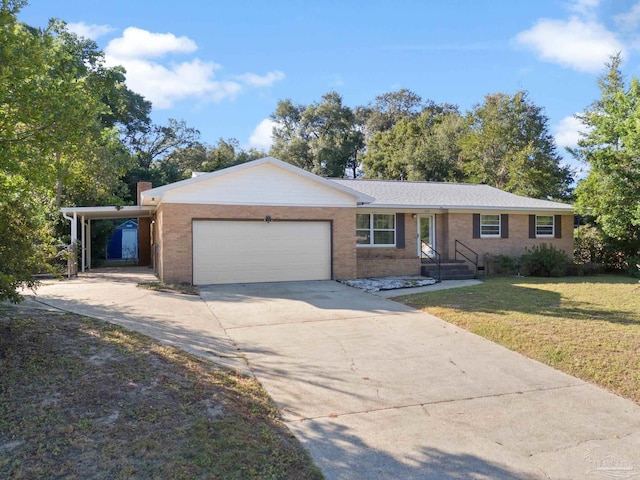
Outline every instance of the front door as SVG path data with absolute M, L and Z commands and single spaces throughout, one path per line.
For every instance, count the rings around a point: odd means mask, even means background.
M 418 215 L 418 256 L 423 257 L 431 257 L 435 255 L 435 215 Z

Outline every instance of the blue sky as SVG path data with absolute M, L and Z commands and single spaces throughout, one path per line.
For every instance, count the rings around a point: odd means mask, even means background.
M 463 112 L 481 101 L 486 93 L 528 91 L 532 100 L 545 109 L 559 147 L 574 144 L 580 127 L 572 117 L 598 98 L 597 80 L 609 55 L 620 50 L 625 58 L 623 70 L 628 77 L 640 76 L 640 0 L 504 0 L 288 1 L 282 0 L 233 2 L 176 0 L 89 2 L 85 0 L 31 0 L 18 17 L 30 25 L 44 26 L 52 16 L 66 21 L 72 30 L 94 39 L 106 53 L 107 62 L 126 66 L 129 87 L 153 102 L 153 120 L 162 123 L 168 118 L 182 119 L 201 131 L 203 142 L 213 144 L 220 138 L 237 138 L 244 147 L 268 148 L 270 125 L 268 119 L 280 99 L 290 98 L 297 103 L 307 104 L 319 100 L 324 93 L 335 89 L 352 108 L 372 101 L 376 95 L 406 87 L 427 99 L 458 104 Z

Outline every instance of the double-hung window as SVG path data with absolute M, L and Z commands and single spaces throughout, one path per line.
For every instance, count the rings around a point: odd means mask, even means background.
M 358 246 L 384 246 L 391 247 L 395 246 L 396 241 L 395 228 L 395 214 L 382 214 L 372 213 L 370 214 L 356 214 L 356 234 Z
M 536 237 L 554 237 L 554 215 L 536 215 L 535 222 L 535 231 Z
M 501 216 L 498 214 L 481 214 L 480 217 L 480 238 L 499 238 L 501 235 Z

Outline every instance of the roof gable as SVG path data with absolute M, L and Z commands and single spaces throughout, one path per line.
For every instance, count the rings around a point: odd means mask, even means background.
M 271 157 L 261 159 L 214 172 L 204 174 L 196 177 L 146 191 L 142 193 L 143 205 L 156 205 L 161 202 L 169 203 L 218 204 L 249 205 L 326 206 L 354 206 L 359 203 L 374 201 L 370 197 Z

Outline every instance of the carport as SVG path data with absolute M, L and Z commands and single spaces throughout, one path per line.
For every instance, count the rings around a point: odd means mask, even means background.
M 138 232 L 139 256 L 139 264 L 151 264 L 150 239 L 151 218 L 155 208 L 151 206 L 102 206 L 100 207 L 69 207 L 61 208 L 62 216 L 71 222 L 71 246 L 80 247 L 80 271 L 84 272 L 91 267 L 91 220 L 97 220 L 138 218 L 139 227 Z M 78 220 L 80 224 L 80 240 L 78 236 Z M 149 246 L 144 243 L 145 238 Z

